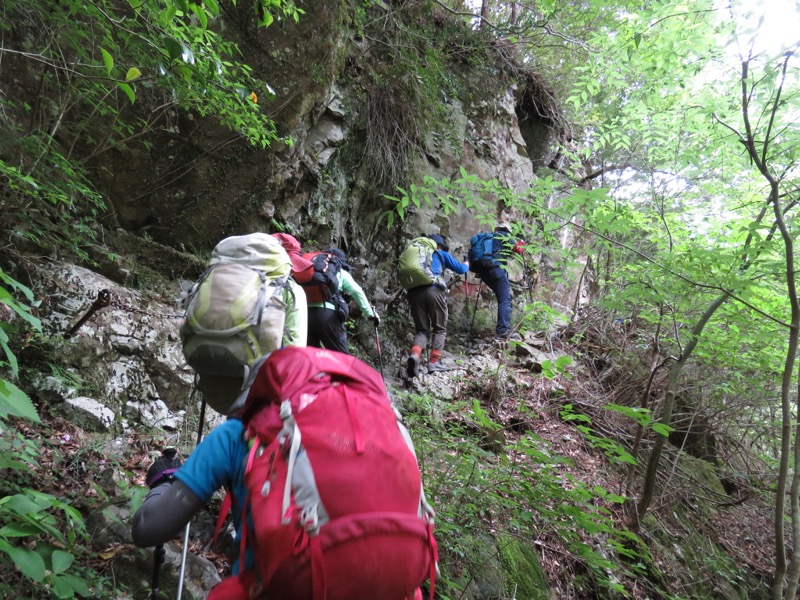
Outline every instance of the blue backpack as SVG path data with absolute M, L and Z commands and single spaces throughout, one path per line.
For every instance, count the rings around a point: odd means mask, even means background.
M 494 233 L 482 232 L 473 236 L 470 241 L 470 248 L 468 252 L 469 270 L 475 273 L 480 273 L 490 268 L 499 264 L 496 257 L 496 251 L 495 238 Z

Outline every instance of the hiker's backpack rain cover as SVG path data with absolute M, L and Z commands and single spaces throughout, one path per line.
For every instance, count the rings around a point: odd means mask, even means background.
M 420 237 L 412 240 L 399 258 L 398 276 L 401 284 L 405 289 L 410 289 L 424 285 L 439 283 L 442 288 L 446 287 L 443 281 L 432 272 L 432 265 L 433 255 L 438 247 L 436 242 L 428 237 Z
M 251 386 L 242 417 L 251 446 L 244 477 L 252 529 L 243 517 L 242 551 L 248 543 L 255 551 L 256 569 L 224 580 L 208 595 L 210 600 L 252 596 L 253 591 L 271 600 L 402 600 L 419 596 L 418 587 L 430 577 L 432 600 L 438 550 L 433 534 L 433 511 L 425 500 L 420 473 L 410 436 L 386 393 L 378 372 L 353 356 L 324 349 L 289 347 L 274 352 L 260 367 Z
M 224 415 L 241 391 L 251 365 L 260 357 L 282 346 L 286 313 L 293 301 L 293 295 L 288 283 L 292 263 L 278 240 L 265 232 L 225 238 L 214 248 L 208 268 L 188 291 L 184 299 L 185 319 L 180 331 L 184 355 L 188 363 L 199 375 L 199 388 L 210 406 Z

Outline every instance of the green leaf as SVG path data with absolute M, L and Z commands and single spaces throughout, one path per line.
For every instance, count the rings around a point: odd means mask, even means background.
M 87 597 L 91 596 L 91 591 L 83 578 L 73 575 L 63 574 L 56 577 L 55 585 L 62 587 L 68 595 L 62 597 L 67 598 L 72 598 L 77 594 L 81 596 Z
M 73 564 L 75 557 L 70 553 L 60 550 L 55 550 L 53 553 L 51 558 L 52 562 L 52 571 L 55 573 L 64 573 Z
M 29 397 L 25 393 L 12 383 L 4 379 L 0 378 L 0 417 L 13 416 L 22 418 L 39 423 L 40 419 L 36 410 Z
M 15 355 L 8 345 L 8 337 L 4 330 L 0 329 L 0 348 L 2 348 L 6 357 L 6 361 L 14 376 L 18 376 L 18 363 Z
M 125 93 L 128 97 L 132 105 L 135 103 L 135 93 L 132 87 L 126 83 L 118 83 L 119 89 Z
M 493 430 L 497 429 L 500 426 L 491 419 L 481 405 L 479 399 L 473 399 L 472 411 L 478 423 L 488 429 Z
M 125 78 L 126 82 L 132 81 L 141 77 L 141 72 L 137 67 L 132 67 L 128 69 Z M 130 101 L 133 103 L 133 100 Z
M 191 82 L 193 74 L 193 72 L 191 68 L 185 65 L 181 65 L 174 68 L 177 74 L 181 75 L 186 82 Z
M 216 0 L 204 0 L 203 3 L 207 8 L 210 13 L 216 17 L 219 16 L 219 6 Z
M 268 27 L 274 21 L 274 17 L 270 13 L 265 10 L 260 11 L 261 15 L 262 15 L 258 22 L 259 26 Z
M 665 437 L 669 436 L 670 432 L 674 431 L 674 428 L 671 427 L 662 423 L 653 423 L 652 427 L 655 432 Z
M 182 45 L 181 53 L 180 57 L 182 61 L 188 65 L 195 65 L 195 56 L 190 47 L 186 45 Z
M 27 577 L 36 582 L 43 582 L 46 574 L 46 569 L 44 561 L 38 553 L 27 549 L 12 546 L 5 550 L 18 569 Z
M 27 537 L 40 533 L 40 529 L 25 523 L 10 523 L 0 528 L 0 538 Z
M 53 577 L 53 589 L 58 598 L 73 598 L 77 595 L 87 597 L 91 595 L 91 591 L 88 586 L 85 580 L 77 576 L 66 574 L 61 574 Z
M 13 496 L 7 496 L 0 500 L 0 503 L 17 514 L 24 515 L 35 513 L 41 513 L 44 507 L 39 503 L 35 502 L 33 497 L 25 494 L 16 494 Z
M 114 60 L 111 54 L 104 49 L 100 48 L 101 55 L 102 55 L 106 70 L 108 76 L 110 76 L 113 69 L 114 64 Z
M 30 325 L 38 330 L 41 328 L 41 321 L 29 313 L 30 308 L 17 302 L 5 288 L 0 287 L 0 303 L 9 306 L 19 316 L 27 321 Z M 27 288 L 22 287 L 20 290 L 24 292 Z
M 172 38 L 168 37 L 163 40 L 164 48 L 168 55 L 171 60 L 176 60 L 180 58 L 183 50 L 183 48 L 181 44 Z
M 196 4 L 192 3 L 190 6 L 191 11 L 195 14 L 200 22 L 201 27 L 203 30 L 207 29 L 208 22 L 208 18 L 205 12 L 202 7 Z
M 555 365 L 556 369 L 561 370 L 573 363 L 572 357 L 565 355 L 558 357 L 555 361 Z

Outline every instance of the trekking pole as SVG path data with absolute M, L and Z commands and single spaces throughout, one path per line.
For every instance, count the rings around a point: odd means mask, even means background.
M 533 303 L 533 299 L 531 287 L 531 282 L 530 271 L 527 259 L 524 253 L 523 256 L 523 263 L 524 277 L 529 298 L 529 302 Z
M 177 600 L 181 600 L 182 595 L 185 571 L 188 553 L 190 526 L 191 521 L 186 524 L 184 535 L 184 541 L 179 576 L 177 595 Z M 204 397 L 201 404 L 201 408 L 196 446 L 199 446 L 202 439 L 205 415 L 205 411 L 206 403 Z
M 154 548 L 154 567 L 151 591 L 151 600 L 157 600 L 160 592 L 160 584 L 159 582 L 161 565 L 164 563 L 165 553 L 165 549 L 163 544 L 160 544 Z
M 376 323 L 375 328 L 375 335 L 378 358 L 381 376 L 385 383 L 382 360 L 382 354 L 378 329 L 378 325 Z
M 470 329 L 470 346 L 474 341 L 474 328 L 475 318 L 477 311 L 479 299 L 483 281 L 481 278 L 479 285 L 476 295 L 476 299 L 472 317 Z

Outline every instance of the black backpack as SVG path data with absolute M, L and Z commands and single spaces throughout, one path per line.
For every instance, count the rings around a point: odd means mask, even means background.
M 305 291 L 308 303 L 320 303 L 327 302 L 333 304 L 342 321 L 346 321 L 349 317 L 349 305 L 340 291 L 340 275 L 342 268 L 342 263 L 336 255 L 326 252 L 310 252 L 302 256 L 313 263 L 313 274 L 309 280 L 300 284 Z

